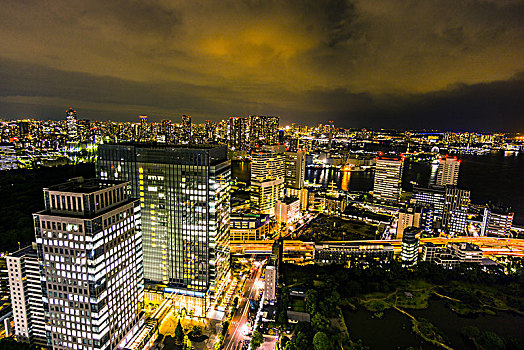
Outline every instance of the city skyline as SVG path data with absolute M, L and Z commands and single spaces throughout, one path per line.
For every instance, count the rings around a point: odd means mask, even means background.
M 0 118 L 9 120 L 27 116 L 42 119 L 61 119 L 66 108 L 73 105 L 79 112 L 79 117 L 94 120 L 135 120 L 138 115 L 148 114 L 153 122 L 185 114 L 193 116 L 195 123 L 238 115 L 280 115 L 283 124 L 301 121 L 308 124 L 331 120 L 343 127 L 438 129 L 451 130 L 524 131 L 522 120 L 524 87 L 522 56 L 524 50 L 522 16 L 524 9 L 523 1 L 471 1 L 445 5 L 430 1 L 407 4 L 392 1 L 374 2 L 330 1 L 326 2 L 294 1 L 289 3 L 257 2 L 181 2 L 176 4 L 128 2 L 124 3 L 85 2 L 65 5 L 58 1 L 36 4 L 9 1 L 2 4 L 0 31 L 6 48 L 0 56 Z

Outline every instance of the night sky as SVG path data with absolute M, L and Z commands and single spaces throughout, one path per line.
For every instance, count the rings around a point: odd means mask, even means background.
M 283 123 L 313 124 L 334 120 L 337 126 L 350 127 L 496 131 L 524 131 L 524 1 L 482 0 L 435 1 L 371 0 L 352 1 L 320 0 L 121 1 L 117 0 L 83 1 L 56 1 L 0 0 L 0 118 L 64 119 L 67 107 L 75 107 L 79 117 L 94 120 L 137 120 L 140 114 L 149 115 L 152 120 L 169 119 L 178 121 L 181 114 L 191 114 L 196 122 L 249 114 L 280 115 Z

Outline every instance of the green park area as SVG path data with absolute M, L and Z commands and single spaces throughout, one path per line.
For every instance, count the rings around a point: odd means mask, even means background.
M 282 340 L 281 349 L 356 349 L 381 348 L 380 343 L 373 343 L 373 339 L 379 337 L 391 324 L 392 320 L 401 320 L 407 324 L 407 337 L 412 339 L 411 343 L 397 344 L 398 348 L 447 349 L 461 348 L 482 349 L 524 349 L 524 339 L 519 325 L 524 328 L 524 272 L 508 275 L 499 270 L 486 272 L 475 266 L 463 267 L 448 271 L 435 265 L 422 263 L 411 269 L 406 269 L 394 262 L 388 265 L 346 268 L 339 266 L 299 266 L 287 264 L 282 268 L 283 275 L 279 296 L 282 307 L 278 312 L 277 319 L 280 326 L 287 329 L 290 335 Z M 311 317 L 311 323 L 300 322 L 295 325 L 290 325 L 283 310 L 301 311 L 302 307 Z M 367 338 L 355 323 L 358 318 L 372 320 L 374 327 Z M 299 288 L 307 291 L 304 298 L 290 297 L 289 290 Z M 504 327 L 506 321 L 511 327 Z M 324 339 L 322 345 L 318 338 Z
M 311 241 L 331 241 L 354 240 L 360 240 L 377 239 L 377 226 L 366 222 L 352 219 L 345 219 L 323 215 L 319 215 L 316 219 L 312 221 L 306 229 L 300 235 L 299 239 Z

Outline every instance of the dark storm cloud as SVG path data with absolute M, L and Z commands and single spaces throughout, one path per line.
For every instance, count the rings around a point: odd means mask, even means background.
M 0 116 L 11 119 L 27 113 L 40 118 L 61 118 L 65 108 L 71 105 L 91 119 L 135 119 L 138 114 L 148 114 L 156 118 L 190 113 L 198 119 L 219 118 L 234 114 L 280 114 L 285 121 L 308 119 L 312 122 L 335 119 L 346 126 L 391 127 L 485 128 L 522 128 L 522 78 L 514 75 L 524 70 L 524 1 L 472 0 L 455 2 L 403 0 L 293 0 L 289 1 L 231 0 L 144 1 L 104 0 L 73 2 L 59 0 L 36 2 L 7 0 L 0 3 Z

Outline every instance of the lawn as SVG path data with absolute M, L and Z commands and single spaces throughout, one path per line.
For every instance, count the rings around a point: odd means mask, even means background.
M 292 297 L 290 301 L 291 305 L 293 311 L 300 312 L 306 312 L 305 306 L 305 302 L 303 298 L 293 297 Z
M 309 227 L 305 229 L 300 238 L 305 240 L 322 241 L 355 240 L 376 239 L 377 237 L 377 226 L 362 221 L 324 216 L 326 215 L 319 215 L 319 217 L 312 222 Z

